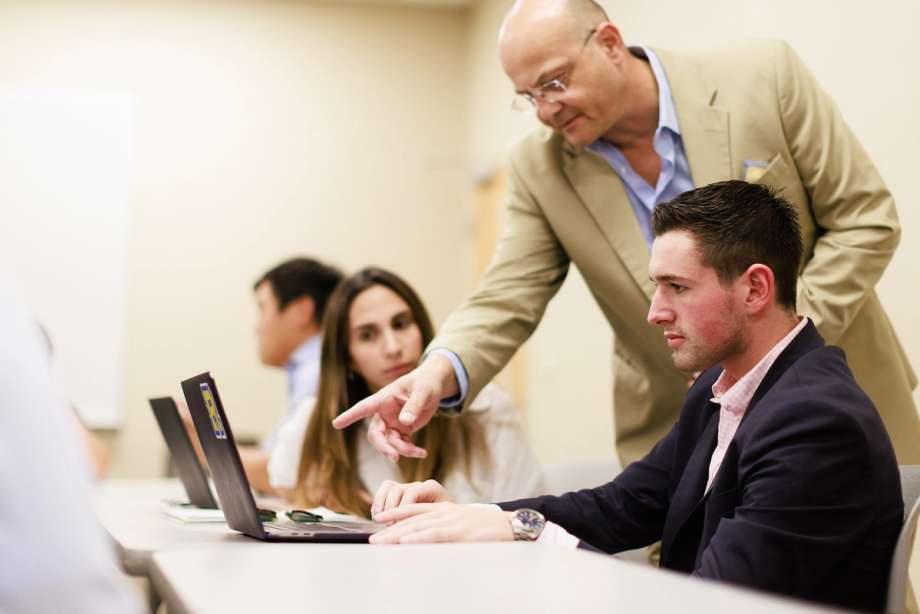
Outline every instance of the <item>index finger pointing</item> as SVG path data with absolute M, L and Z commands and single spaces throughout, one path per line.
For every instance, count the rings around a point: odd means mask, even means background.
M 339 429 L 345 428 L 367 417 L 379 412 L 382 408 L 383 402 L 377 398 L 377 395 L 371 395 L 336 417 L 333 421 L 334 428 Z

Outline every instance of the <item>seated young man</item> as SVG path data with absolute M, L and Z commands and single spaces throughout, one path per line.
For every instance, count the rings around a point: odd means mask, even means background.
M 319 377 L 321 340 L 320 329 L 325 308 L 331 294 L 342 278 L 342 272 L 311 258 L 293 258 L 275 266 L 258 279 L 253 286 L 259 314 L 256 330 L 258 338 L 260 360 L 265 365 L 284 369 L 288 377 L 288 399 L 287 410 L 270 435 L 260 446 L 240 446 L 239 451 L 246 475 L 252 487 L 260 492 L 274 494 L 269 479 L 267 467 L 271 452 L 277 440 L 279 430 L 291 417 L 301 402 L 316 395 Z M 186 409 L 181 416 L 201 462 L 206 462 L 198 441 L 195 427 Z
M 276 425 L 269 437 L 258 447 L 241 448 L 240 452 L 246 473 L 253 487 L 264 492 L 272 492 L 267 471 L 268 459 L 277 440 L 280 428 L 294 413 L 300 403 L 316 395 L 319 382 L 321 338 L 320 332 L 326 305 L 330 296 L 343 277 L 339 270 L 311 258 L 294 258 L 275 266 L 256 281 L 253 287 L 259 311 L 257 330 L 260 358 L 262 364 L 284 369 L 288 377 L 288 405 L 284 416 Z
M 676 425 L 645 458 L 631 465 L 613 481 L 593 489 L 484 506 L 461 506 L 448 502 L 437 482 L 381 485 L 374 502 L 375 519 L 392 525 L 371 538 L 375 544 L 457 541 L 526 540 L 595 548 L 611 554 L 661 541 L 661 567 L 848 608 L 878 610 L 883 607 L 889 568 L 903 513 L 898 470 L 892 446 L 875 407 L 854 381 L 842 350 L 826 345 L 812 322 L 795 314 L 796 282 L 802 249 L 795 209 L 762 186 L 730 180 L 693 190 L 655 208 L 650 274 L 655 286 L 647 321 L 661 327 L 677 367 L 688 372 L 703 371 L 689 391 Z

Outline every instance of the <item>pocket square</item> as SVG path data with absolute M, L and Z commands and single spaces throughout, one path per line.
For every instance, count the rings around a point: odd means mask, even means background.
M 743 180 L 750 183 L 758 181 L 764 174 L 768 166 L 767 160 L 745 159 L 743 162 Z

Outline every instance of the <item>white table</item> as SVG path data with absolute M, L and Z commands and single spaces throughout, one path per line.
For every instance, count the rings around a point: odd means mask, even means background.
M 237 543 L 250 540 L 228 528 L 225 523 L 186 523 L 165 514 L 162 500 L 188 500 L 181 485 L 177 479 L 157 479 L 153 480 L 105 480 L 97 485 L 93 503 L 99 520 L 114 542 L 124 569 L 130 575 L 147 576 L 150 559 L 154 552 L 169 551 L 212 544 Z
M 150 577 L 172 614 L 187 613 L 278 612 L 440 614 L 469 614 L 531 612 L 686 612 L 746 614 L 809 613 L 828 611 L 814 606 L 618 560 L 594 553 L 528 544 L 465 544 L 406 546 L 378 546 L 343 544 L 267 544 L 252 540 L 254 544 L 232 544 L 154 553 Z M 420 588 L 414 592 L 409 587 L 415 581 Z

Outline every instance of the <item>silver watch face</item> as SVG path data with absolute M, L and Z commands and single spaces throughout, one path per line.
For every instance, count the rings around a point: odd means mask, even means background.
M 516 512 L 518 521 L 520 522 L 523 527 L 529 530 L 539 530 L 542 526 L 544 522 L 542 515 L 535 511 L 530 509 L 521 509 Z
M 542 514 L 534 510 L 527 508 L 522 508 L 514 512 L 512 523 L 512 527 L 515 539 L 532 541 L 537 539 L 545 526 L 545 520 Z

